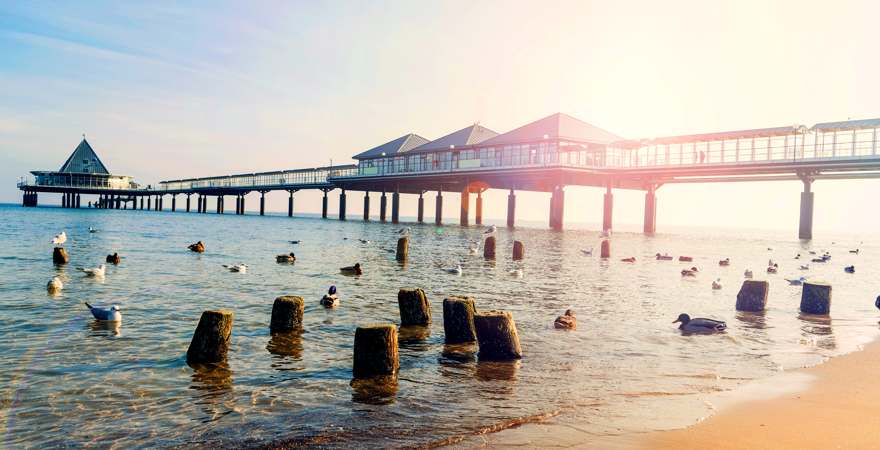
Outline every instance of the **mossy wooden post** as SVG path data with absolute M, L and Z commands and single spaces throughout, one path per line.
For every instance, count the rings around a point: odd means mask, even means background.
M 399 367 L 397 328 L 391 324 L 372 324 L 356 328 L 353 361 L 353 377 L 358 379 L 395 374 Z
M 745 280 L 740 290 L 737 295 L 736 306 L 736 311 L 759 312 L 764 311 L 767 303 L 769 288 L 769 284 L 767 281 Z
M 398 297 L 399 308 L 401 320 L 401 326 L 422 325 L 427 325 L 431 323 L 431 312 L 430 307 L 426 293 L 421 288 L 411 289 L 404 288 L 399 290 Z
M 451 296 L 443 300 L 443 314 L 445 338 L 446 344 L 454 344 L 476 342 L 476 333 L 474 325 L 474 317 L 476 313 L 475 304 L 475 300 L 470 297 Z
M 203 312 L 194 334 L 187 353 L 187 364 L 195 364 L 214 363 L 224 361 L 229 348 L 233 323 L 233 312 L 224 310 L 209 310 Z
M 409 241 L 408 237 L 402 237 L 398 239 L 396 253 L 396 260 L 400 262 L 406 262 L 408 258 L 408 245 Z
M 474 315 L 474 322 L 479 348 L 478 358 L 488 360 L 512 360 L 521 358 L 522 354 L 515 323 L 511 314 L 507 312 L 490 310 L 478 313 Z
M 297 296 L 288 295 L 277 297 L 274 301 L 270 324 L 270 331 L 271 333 L 292 331 L 301 328 L 304 311 L 304 298 Z
M 495 259 L 496 242 L 496 238 L 494 236 L 490 236 L 485 239 L 484 248 L 484 259 Z
M 53 260 L 54 264 L 67 264 L 69 261 L 69 255 L 67 251 L 62 247 L 55 247 L 53 251 Z
M 609 258 L 611 254 L 610 247 L 610 241 L 604 239 L 601 243 L 600 257 L 603 258 Z
M 832 294 L 832 289 L 831 285 L 823 282 L 805 282 L 803 285 L 800 309 L 803 313 L 822 315 L 826 315 L 830 313 L 830 306 Z
M 517 240 L 513 242 L 513 260 L 522 260 L 524 257 L 524 246 L 522 242 Z

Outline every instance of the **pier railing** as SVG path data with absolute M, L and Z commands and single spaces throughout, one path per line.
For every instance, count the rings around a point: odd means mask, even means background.
M 134 183 L 126 185 L 122 185 L 118 183 L 110 183 L 106 181 L 97 180 L 88 176 L 81 180 L 74 176 L 72 179 L 45 179 L 41 180 L 35 179 L 23 179 L 17 182 L 17 189 L 23 189 L 33 187 L 65 188 L 76 189 L 96 189 L 112 191 L 122 191 L 143 190 L 145 189 Z
M 328 180 L 332 177 L 341 177 L 350 176 L 356 172 L 358 166 L 352 165 L 342 165 L 316 168 L 269 172 L 210 177 L 191 179 L 163 181 L 159 184 L 159 191 L 194 191 L 202 189 L 250 189 L 254 190 L 265 189 L 282 189 L 287 186 L 294 187 L 322 186 L 331 184 Z

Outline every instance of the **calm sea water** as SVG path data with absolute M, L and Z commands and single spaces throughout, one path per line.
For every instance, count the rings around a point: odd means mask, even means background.
M 481 238 L 482 228 L 412 226 L 411 261 L 403 267 L 393 260 L 398 225 L 301 218 L 33 208 L 0 205 L 0 427 L 3 447 L 49 447 L 259 446 L 280 442 L 340 447 L 434 446 L 554 414 L 577 418 L 581 427 L 598 434 L 640 431 L 682 425 L 707 413 L 706 395 L 853 350 L 876 336 L 878 315 L 873 305 L 880 241 L 875 237 L 829 236 L 803 244 L 787 233 L 690 230 L 653 236 L 617 233 L 612 240 L 613 259 L 584 256 L 579 249 L 598 247 L 598 233 L 586 230 L 499 229 L 498 260 L 492 263 L 468 254 L 468 243 Z M 350 386 L 353 338 L 356 325 L 374 322 L 399 323 L 396 294 L 400 287 L 421 287 L 428 293 L 435 318 L 427 334 L 401 334 L 398 383 L 378 392 Z M 516 363 L 484 363 L 470 357 L 443 357 L 442 298 L 452 294 L 475 296 L 479 309 L 503 309 L 514 313 L 525 357 Z M 202 310 L 228 308 L 236 314 L 228 367 L 196 371 L 185 363 L 185 352 Z M 834 288 L 831 318 L 798 315 L 800 288 L 788 286 L 782 277 L 802 275 L 831 282 Z M 273 338 L 267 330 L 273 299 L 288 293 L 306 298 L 304 333 Z M 745 267 L 771 282 L 769 308 L 764 315 L 736 314 L 733 306 Z M 719 336 L 682 336 L 671 322 L 681 312 L 727 320 L 730 331 Z M 98 305 L 119 304 L 125 317 L 119 327 L 101 325 L 92 319 L 82 302 Z M 63 268 L 52 265 L 50 238 L 65 229 L 72 262 Z M 73 268 L 97 266 L 113 251 L 124 256 L 121 265 L 108 267 L 104 281 L 84 277 Z M 800 272 L 794 254 L 830 250 L 832 262 Z M 571 306 L 578 314 L 579 328 L 571 333 L 552 329 L 553 319 Z M 338 286 L 342 306 L 327 311 L 317 302 L 330 284 Z M 508 258 L 514 238 L 525 242 L 527 258 L 518 265 Z M 656 252 L 694 256 L 693 264 L 653 260 Z M 62 295 L 48 296 L 44 285 L 56 274 L 66 283 Z M 366 268 L 362 277 L 342 277 L 337 268 L 357 262 Z M 298 255 L 296 265 L 276 265 L 274 255 L 291 251 Z M 231 274 L 220 265 L 241 262 L 251 266 L 247 274 Z M 683 279 L 678 273 L 685 264 L 702 268 L 696 279 Z M 185 247 L 198 239 L 207 243 L 206 254 L 192 254 Z M 779 275 L 764 274 L 769 257 L 780 263 Z M 451 276 L 441 269 L 461 263 L 464 275 Z M 725 288 L 713 292 L 710 281 L 720 276 Z M 526 276 L 516 280 L 507 272 L 520 266 Z M 637 256 L 636 264 L 618 262 L 625 256 Z M 731 258 L 730 267 L 717 266 L 721 257 Z M 856 264 L 857 274 L 843 273 L 848 264 Z M 846 251 L 859 246 L 858 256 Z

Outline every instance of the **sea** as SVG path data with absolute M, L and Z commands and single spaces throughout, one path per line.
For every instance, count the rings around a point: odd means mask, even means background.
M 468 443 L 470 438 L 553 417 L 568 418 L 582 430 L 602 437 L 687 426 L 712 412 L 712 395 L 856 350 L 878 336 L 876 265 L 880 264 L 880 235 L 824 234 L 811 241 L 798 241 L 795 231 L 664 228 L 654 236 L 617 230 L 610 239 L 612 258 L 599 258 L 600 234 L 595 227 L 572 224 L 563 232 L 547 230 L 545 224 L 526 224 L 509 231 L 498 222 L 496 260 L 486 260 L 468 248 L 484 238 L 485 226 L 470 226 L 326 220 L 311 216 L 207 214 L 0 205 L 0 446 L 8 448 L 74 447 L 79 448 L 231 447 L 422 448 Z M 399 374 L 379 387 L 351 383 L 354 330 L 361 324 L 400 322 L 396 293 L 402 288 L 424 288 L 434 316 L 429 328 L 402 331 L 399 340 Z M 451 295 L 475 297 L 477 310 L 504 310 L 513 314 L 521 343 L 523 358 L 512 362 L 480 361 L 475 348 L 452 352 L 444 344 L 442 300 Z M 185 355 L 202 311 L 214 309 L 232 310 L 235 320 L 226 364 L 190 368 Z M 273 336 L 268 328 L 273 300 L 284 294 L 306 299 L 302 332 Z M 801 289 L 785 280 L 803 276 L 833 285 L 831 315 L 813 316 L 799 313 Z M 738 313 L 734 307 L 745 269 L 771 284 L 766 313 Z M 671 322 L 681 313 L 727 321 L 726 333 L 687 336 Z M 83 302 L 102 307 L 118 304 L 124 319 L 115 325 L 95 321 Z M 52 263 L 52 237 L 65 230 L 70 263 L 59 266 Z M 99 266 L 111 252 L 122 256 L 120 265 L 108 265 L 104 278 L 88 277 L 76 268 Z M 410 229 L 409 261 L 398 263 L 393 252 L 401 229 Z M 568 308 L 577 313 L 577 330 L 556 330 L 552 322 Z M 336 285 L 341 305 L 327 310 L 318 302 L 331 285 Z M 57 275 L 65 283 L 60 295 L 47 294 L 46 283 Z M 656 253 L 692 256 L 693 262 L 657 261 Z M 362 276 L 343 276 L 338 268 L 358 263 L 365 269 Z M 513 240 L 524 242 L 525 259 L 512 261 Z M 296 264 L 277 264 L 274 255 L 295 252 Z M 231 273 L 223 264 L 247 263 L 247 273 Z M 191 253 L 186 246 L 201 239 L 207 252 Z M 826 264 L 809 261 L 826 251 L 833 256 Z M 681 277 L 682 268 L 699 267 L 697 277 Z M 780 267 L 777 274 L 765 273 L 770 259 Z M 460 276 L 444 270 L 461 264 Z M 711 289 L 718 278 L 723 288 Z

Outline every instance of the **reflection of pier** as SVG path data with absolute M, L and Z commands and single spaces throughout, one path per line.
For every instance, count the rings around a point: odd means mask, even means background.
M 37 206 L 37 192 L 61 192 L 64 207 L 80 207 L 80 194 L 100 195 L 95 205 L 106 208 L 141 208 L 163 210 L 163 197 L 171 195 L 171 211 L 176 211 L 177 195 L 186 195 L 186 211 L 190 211 L 190 196 L 197 195 L 196 211 L 206 213 L 209 197 L 215 197 L 216 213 L 224 213 L 226 195 L 236 197 L 236 214 L 243 214 L 246 193 L 260 192 L 260 213 L 265 214 L 265 194 L 272 191 L 288 191 L 288 215 L 293 216 L 294 193 L 307 188 L 324 192 L 322 217 L 328 216 L 328 192 L 339 188 L 339 219 L 346 220 L 348 191 L 364 191 L 363 218 L 370 218 L 370 193 L 380 193 L 380 221 L 388 220 L 388 193 L 391 197 L 391 222 L 399 222 L 400 194 L 419 195 L 417 221 L 424 222 L 424 193 L 436 191 L 435 223 L 441 224 L 444 192 L 456 192 L 461 195 L 460 224 L 470 224 L 470 195 L 476 194 L 475 223 L 482 223 L 482 193 L 489 189 L 508 189 L 507 225 L 515 225 L 516 190 L 550 192 L 549 224 L 552 229 L 562 229 L 566 185 L 604 187 L 603 228 L 612 229 L 614 188 L 645 190 L 644 232 L 656 231 L 657 189 L 667 183 L 703 183 L 790 180 L 802 181 L 799 237 L 812 238 L 813 199 L 812 184 L 815 180 L 871 178 L 880 176 L 877 136 L 880 119 L 824 123 L 812 127 L 792 126 L 637 140 L 628 140 L 564 114 L 554 114 L 501 135 L 480 125 L 469 126 L 432 141 L 411 133 L 356 155 L 357 165 L 350 165 L 167 181 L 154 188 L 141 189 L 127 177 L 114 177 L 105 171 L 101 174 L 76 172 L 83 167 L 68 167 L 84 144 L 91 151 L 84 139 L 60 172 L 33 172 L 36 180 L 20 182 L 25 206 Z

